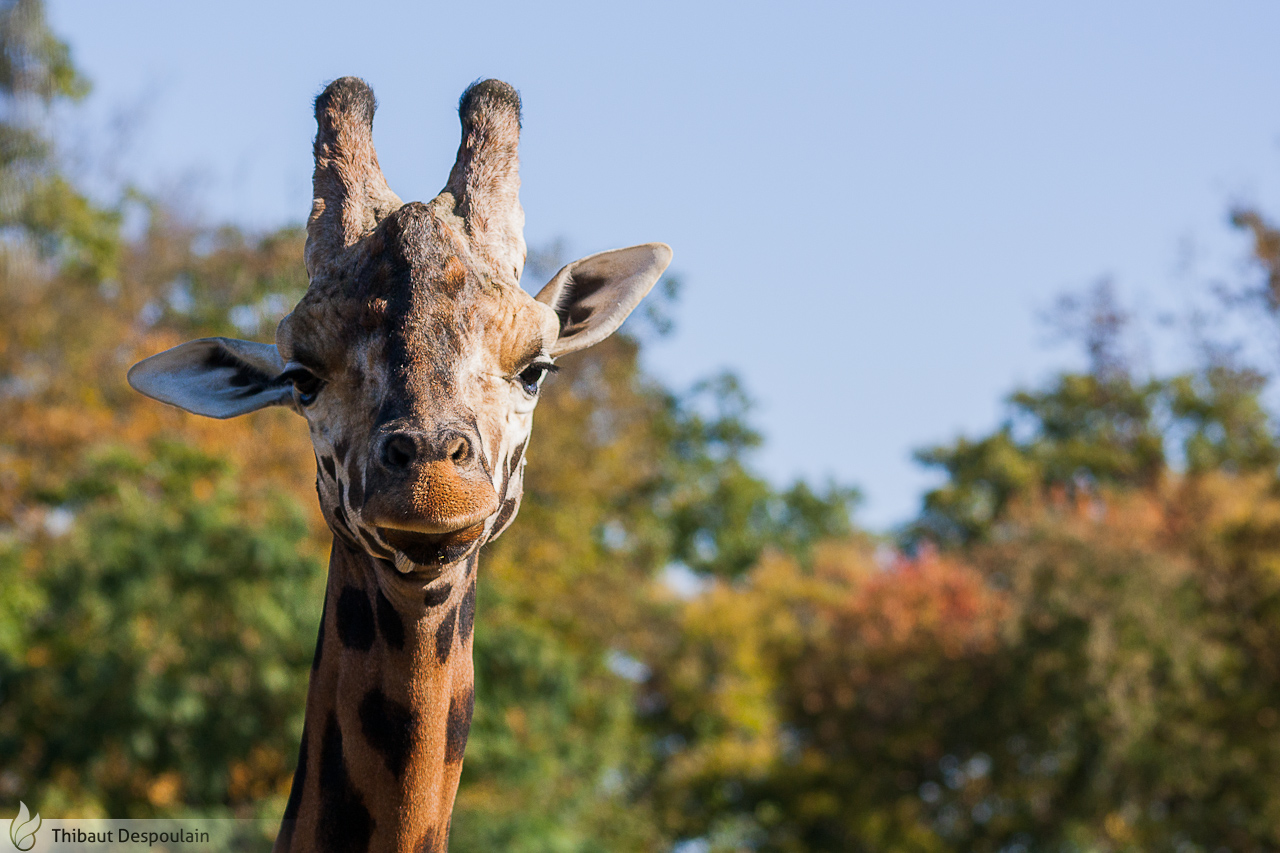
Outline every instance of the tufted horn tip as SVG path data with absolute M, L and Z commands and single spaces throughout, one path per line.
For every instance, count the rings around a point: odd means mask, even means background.
M 495 79 L 487 79 L 474 82 L 468 87 L 461 97 L 459 103 L 459 115 L 464 127 L 470 127 L 483 116 L 496 114 L 514 118 L 518 128 L 521 123 L 521 100 L 518 91 L 508 83 Z
M 345 121 L 356 121 L 367 128 L 371 127 L 377 104 L 372 88 L 361 78 L 349 76 L 340 78 L 328 84 L 322 93 L 315 99 L 315 117 L 322 130 L 331 130 L 339 123 Z

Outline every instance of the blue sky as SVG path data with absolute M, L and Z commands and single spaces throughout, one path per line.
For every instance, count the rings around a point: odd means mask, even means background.
M 1247 241 L 1225 225 L 1229 206 L 1254 203 L 1280 217 L 1280 5 L 1272 3 L 866 4 L 247 3 L 49 1 L 51 19 L 96 87 L 85 108 L 66 120 L 95 166 L 191 204 L 202 217 L 264 227 L 303 219 L 310 205 L 311 100 L 327 80 L 351 73 L 369 80 L 381 101 L 374 134 L 387 180 L 404 199 L 433 197 L 443 183 L 457 147 L 456 98 L 472 79 L 500 76 L 521 89 L 525 107 L 522 196 L 531 246 L 564 237 L 574 255 L 651 240 L 669 242 L 685 285 L 675 334 L 649 348 L 646 364 L 675 387 L 727 368 L 739 372 L 757 403 L 754 420 L 768 436 L 758 464 L 774 479 L 835 477 L 865 490 L 861 522 L 881 529 L 909 518 L 933 476 L 910 461 L 911 449 L 994 427 L 1006 393 L 1080 361 L 1074 351 L 1047 348 L 1037 317 L 1059 294 L 1110 277 L 1128 300 L 1149 311 L 1176 309 L 1201 294 L 1210 277 L 1242 281 Z M 1173 365 L 1181 356 L 1175 346 L 1158 357 Z

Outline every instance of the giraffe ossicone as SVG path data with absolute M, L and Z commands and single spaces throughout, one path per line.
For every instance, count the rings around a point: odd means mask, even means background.
M 524 455 L 539 391 L 556 358 L 589 346 L 610 335 L 654 285 L 671 259 L 670 248 L 657 242 L 593 255 L 566 265 L 534 298 L 518 286 L 526 255 L 519 192 L 520 97 L 510 85 L 491 79 L 471 85 L 459 103 L 463 140 L 444 189 L 431 201 L 402 203 L 383 177 L 372 142 L 374 95 L 362 79 L 335 80 L 316 100 L 314 195 L 305 253 L 310 288 L 277 330 L 275 345 L 221 338 L 195 340 L 145 359 L 129 371 L 129 383 L 141 393 L 200 415 L 224 419 L 280 404 L 306 417 L 316 458 L 319 501 L 334 538 L 298 765 L 275 850 L 444 851 L 474 702 L 472 657 L 477 551 L 512 523 L 522 495 Z

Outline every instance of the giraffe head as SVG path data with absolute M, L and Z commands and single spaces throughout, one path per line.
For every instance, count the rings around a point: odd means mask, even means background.
M 314 197 L 305 255 L 311 286 L 279 327 L 274 345 L 220 338 L 192 341 L 141 361 L 129 371 L 129 383 L 141 393 L 197 414 L 226 419 L 272 405 L 288 406 L 306 418 L 317 460 L 318 491 L 326 519 L 336 535 L 405 573 L 435 574 L 498 535 L 513 519 L 521 498 L 523 457 L 540 388 L 557 357 L 590 346 L 612 333 L 655 283 L 671 258 L 667 245 L 649 244 L 589 256 L 566 266 L 533 298 L 518 286 L 526 254 L 518 189 L 519 96 L 511 86 L 492 79 L 472 85 L 461 98 L 462 143 L 444 190 L 428 203 L 402 203 L 386 184 L 372 144 L 373 92 L 358 78 L 343 78 L 331 84 L 316 101 Z

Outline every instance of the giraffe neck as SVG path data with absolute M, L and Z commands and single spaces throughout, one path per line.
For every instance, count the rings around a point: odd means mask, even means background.
M 475 556 L 447 567 L 440 577 L 428 585 L 414 583 L 376 565 L 372 557 L 336 538 L 332 550 L 324 609 L 310 681 L 299 761 L 275 851 L 409 851 L 431 853 L 447 849 L 450 818 L 471 721 L 474 696 L 472 641 L 476 593 Z

